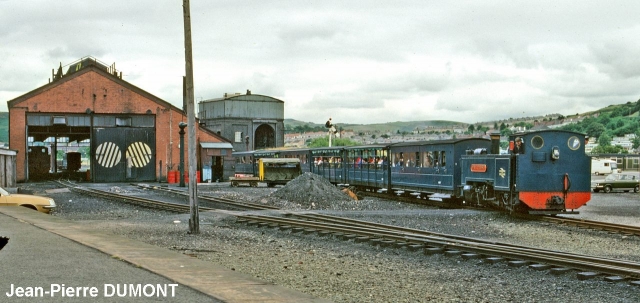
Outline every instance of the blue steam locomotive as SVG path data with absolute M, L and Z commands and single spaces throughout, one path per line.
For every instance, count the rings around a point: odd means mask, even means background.
M 580 133 L 558 130 L 544 130 L 515 134 L 509 137 L 509 154 L 500 154 L 499 136 L 488 138 L 473 138 L 366 145 L 360 146 L 264 150 L 234 153 L 236 174 L 256 174 L 255 165 L 258 158 L 296 157 L 300 159 L 303 172 L 310 172 L 323 176 L 334 184 L 353 186 L 361 190 L 408 195 L 425 199 L 436 199 L 445 204 L 462 204 L 488 206 L 514 212 L 523 212 L 533 214 L 549 214 L 572 213 L 590 200 L 590 160 L 584 149 L 585 135 Z

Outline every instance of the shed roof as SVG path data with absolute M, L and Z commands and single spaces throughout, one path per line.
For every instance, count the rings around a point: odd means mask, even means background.
M 233 147 L 230 143 L 222 142 L 201 142 L 200 144 L 202 148 L 209 149 L 232 149 Z

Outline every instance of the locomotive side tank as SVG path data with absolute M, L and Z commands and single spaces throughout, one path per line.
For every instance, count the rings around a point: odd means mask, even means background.
M 572 213 L 590 200 L 590 161 L 584 150 L 585 135 L 575 132 L 556 130 L 545 130 L 512 135 L 510 139 L 510 155 L 466 155 L 461 158 L 462 174 L 462 193 L 467 203 L 486 204 L 513 211 L 523 211 L 532 214 L 547 214 Z

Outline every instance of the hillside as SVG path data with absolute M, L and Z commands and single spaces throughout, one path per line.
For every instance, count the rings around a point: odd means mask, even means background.
M 337 122 L 337 125 L 343 129 L 352 130 L 356 132 L 362 131 L 381 132 L 394 132 L 398 131 L 403 132 L 410 132 L 416 129 L 423 129 L 429 127 L 461 127 L 466 128 L 468 124 L 454 121 L 447 121 L 436 120 L 432 121 L 411 121 L 405 122 L 401 121 L 375 124 L 357 124 L 341 123 Z M 319 124 L 291 119 L 284 119 L 285 129 L 290 130 L 302 127 L 315 128 L 324 128 L 324 124 Z

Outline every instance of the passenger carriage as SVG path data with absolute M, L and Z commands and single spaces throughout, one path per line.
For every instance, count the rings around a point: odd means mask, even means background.
M 487 152 L 491 146 L 491 140 L 482 138 L 467 138 L 461 139 L 396 143 L 390 146 L 391 165 L 390 170 L 391 187 L 393 191 L 411 191 L 418 192 L 428 195 L 435 193 L 442 193 L 449 196 L 455 196 L 457 187 L 460 183 L 460 172 L 459 160 L 462 155 L 466 154 L 468 150 L 483 150 Z
M 388 188 L 389 184 L 389 175 L 388 171 L 389 159 L 389 149 L 388 144 L 379 144 L 375 145 L 357 146 L 344 147 L 344 155 L 345 163 L 344 167 L 345 183 L 349 185 L 357 186 L 364 189 L 373 189 Z
M 310 158 L 309 166 L 311 172 L 324 177 L 333 184 L 343 184 L 345 181 L 345 177 L 343 169 L 343 151 L 344 147 L 337 146 L 339 147 L 334 147 L 314 148 L 309 150 L 309 160 Z

